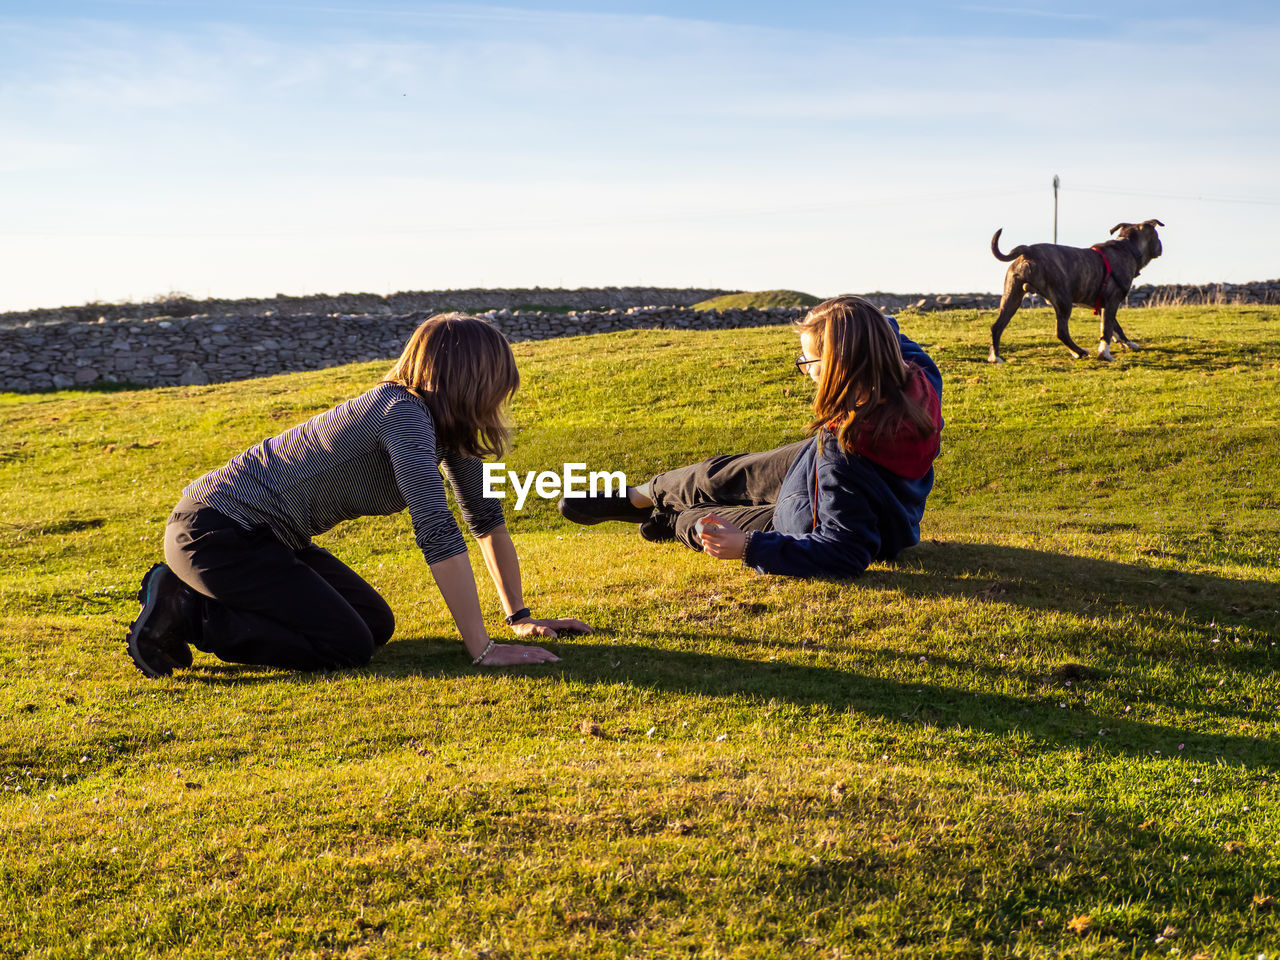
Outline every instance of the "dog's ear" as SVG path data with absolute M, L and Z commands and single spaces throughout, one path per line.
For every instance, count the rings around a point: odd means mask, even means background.
M 1149 219 L 1143 223 L 1143 227 L 1149 227 L 1158 226 L 1162 227 L 1166 225 L 1157 219 Z
M 1109 233 L 1114 234 L 1123 228 L 1132 227 L 1136 225 L 1126 222 L 1122 222 L 1112 227 Z

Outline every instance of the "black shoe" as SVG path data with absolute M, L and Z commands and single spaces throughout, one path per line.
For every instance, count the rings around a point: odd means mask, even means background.
M 147 676 L 156 678 L 170 675 L 175 668 L 191 666 L 193 659 L 188 643 L 194 638 L 196 614 L 194 593 L 164 563 L 153 566 L 144 576 L 138 597 L 143 609 L 131 625 L 127 638 L 127 649 L 135 665 Z
M 647 541 L 656 543 L 672 541 L 676 536 L 674 515 L 661 511 L 655 511 L 653 515 L 639 524 L 639 533 Z
M 605 494 L 570 498 L 564 497 L 559 501 L 558 508 L 562 516 L 576 523 L 590 525 L 605 521 L 615 521 L 638 523 L 648 519 L 652 511 L 652 507 L 641 508 L 632 505 L 624 490 L 621 495 Z

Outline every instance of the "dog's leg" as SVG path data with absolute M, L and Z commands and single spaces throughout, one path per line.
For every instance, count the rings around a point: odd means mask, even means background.
M 1108 346 L 1115 335 L 1116 326 L 1114 317 L 1115 311 L 1112 305 L 1109 303 L 1104 306 L 1100 323 L 1100 335 L 1097 350 L 1097 356 L 1099 360 L 1108 361 L 1114 361 L 1113 357 Z
M 991 340 L 988 359 L 988 363 L 1001 363 L 1006 362 L 999 356 L 999 345 L 1002 334 L 1013 316 L 1020 307 L 1025 293 L 1025 285 L 1015 277 L 1012 266 L 1005 276 L 1004 290 L 997 318 L 990 328 Z
M 1069 330 L 1069 319 L 1072 312 L 1072 302 L 1070 292 L 1057 291 L 1051 299 L 1056 315 L 1056 331 L 1058 339 L 1070 350 L 1077 359 L 1083 359 L 1088 355 L 1072 339 Z
M 1113 305 L 1109 305 L 1104 308 L 1103 338 L 1107 338 L 1107 329 L 1109 328 L 1111 335 L 1109 339 L 1117 340 L 1125 349 L 1137 351 L 1141 349 L 1139 344 L 1130 340 L 1120 326 L 1116 315 L 1120 304 Z

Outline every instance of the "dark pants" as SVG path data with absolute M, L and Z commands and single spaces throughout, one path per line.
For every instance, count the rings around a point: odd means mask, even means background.
M 676 537 L 695 550 L 702 550 L 696 527 L 697 522 L 712 513 L 733 523 L 744 531 L 766 531 L 772 529 L 773 516 L 782 482 L 788 470 L 810 439 L 800 441 L 766 452 L 719 456 L 654 476 L 648 487 L 656 509 L 674 518 Z
M 281 542 L 265 527 L 248 530 L 214 509 L 184 498 L 169 517 L 165 539 L 165 558 L 176 575 L 200 595 L 202 635 L 195 645 L 225 661 L 303 670 L 318 670 L 361 666 L 369 661 L 376 646 L 386 643 L 394 631 L 394 614 L 376 590 L 329 552 L 313 545 L 295 551 Z

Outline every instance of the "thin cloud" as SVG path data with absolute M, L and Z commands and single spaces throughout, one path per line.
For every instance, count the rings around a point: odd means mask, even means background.
M 981 6 L 973 5 L 965 5 L 954 8 L 962 12 L 987 14 L 1003 16 L 1018 16 L 1032 18 L 1071 21 L 1100 21 L 1107 19 L 1098 14 L 1079 12 L 1025 8 Z
M 1254 105 L 1277 97 L 1276 25 L 1241 26 L 1224 16 L 1195 32 L 1158 18 L 1101 32 L 1068 23 L 1032 44 L 991 35 L 892 37 L 890 19 L 824 32 L 799 10 L 785 27 L 751 26 L 679 18 L 442 4 L 406 10 L 392 1 L 365 8 L 339 0 L 325 5 L 277 4 L 267 20 L 248 20 L 250 5 L 181 4 L 187 23 L 144 13 L 134 23 L 34 18 L 0 34 L 0 108 L 6 120 L 5 172 L 25 187 L 5 211 L 11 300 L 74 302 L 71 280 L 110 298 L 127 292 L 207 288 L 220 262 L 218 294 L 253 280 L 275 290 L 517 283 L 675 281 L 731 286 L 763 280 L 804 289 L 984 289 L 1000 282 L 986 243 L 996 226 L 1026 242 L 1047 238 L 1051 175 L 1062 174 L 1063 240 L 1096 243 L 1116 221 L 1157 216 L 1171 224 L 1159 275 L 1172 279 L 1266 272 L 1269 206 L 1235 200 L 1271 197 L 1276 137 Z M 1095 79 L 1123 74 L 1126 98 L 1100 106 Z M 965 9 L 974 28 L 1007 12 L 995 2 Z M 117 257 L 105 258 L 103 234 L 128 235 Z M 1254 238 L 1225 253 L 1209 242 L 1226 234 Z

